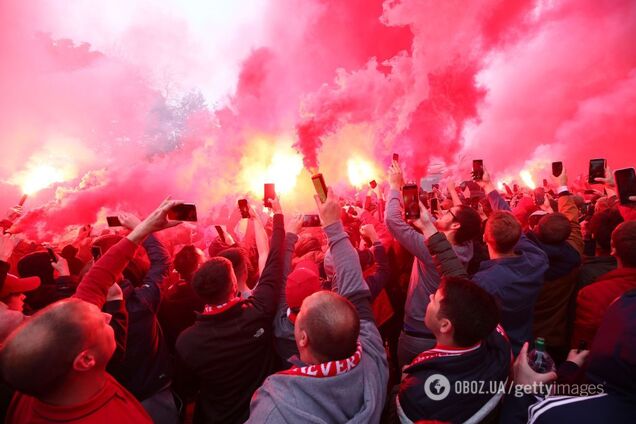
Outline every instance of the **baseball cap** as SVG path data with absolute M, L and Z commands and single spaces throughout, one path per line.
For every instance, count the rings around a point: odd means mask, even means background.
M 0 292 L 0 298 L 3 298 L 13 293 L 21 293 L 30 291 L 35 289 L 40 286 L 40 278 L 36 276 L 21 278 L 11 274 L 7 274 L 4 283 Z

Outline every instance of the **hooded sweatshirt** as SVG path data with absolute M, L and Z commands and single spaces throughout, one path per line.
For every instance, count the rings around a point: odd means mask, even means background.
M 386 396 L 388 377 L 388 365 L 381 337 L 374 323 L 369 300 L 369 292 L 363 277 L 357 253 L 350 243 L 341 222 L 325 227 L 336 268 L 337 277 L 333 290 L 348 298 L 357 308 L 360 319 L 359 349 L 352 357 L 345 360 L 312 365 L 306 364 L 296 358 L 292 361 L 296 366 L 268 377 L 254 395 L 250 407 L 249 423 L 376 423 L 380 420 Z
M 386 208 L 386 224 L 394 238 L 418 260 L 414 261 L 411 273 L 405 306 L 404 321 L 404 329 L 413 334 L 417 334 L 421 337 L 434 339 L 433 333 L 424 325 L 424 315 L 429 302 L 429 298 L 438 288 L 440 281 L 440 275 L 425 243 L 425 237 L 404 221 L 400 204 L 401 194 L 396 190 L 391 190 Z M 464 266 L 469 262 L 472 257 L 473 249 L 472 242 L 460 245 L 451 245 L 454 251 Z

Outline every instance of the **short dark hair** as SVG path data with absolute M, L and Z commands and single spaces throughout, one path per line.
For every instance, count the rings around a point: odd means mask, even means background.
M 495 250 L 500 253 L 507 253 L 512 251 L 520 238 L 522 230 L 519 222 L 511 212 L 501 210 L 497 210 L 492 213 L 488 219 L 485 229 L 486 240 L 488 244 L 492 244 Z
M 175 270 L 183 277 L 191 277 L 198 268 L 201 255 L 199 253 L 197 249 L 194 245 L 186 245 L 176 254 L 173 261 Z
M 457 211 L 454 215 L 454 220 L 460 224 L 460 228 L 456 231 L 454 239 L 457 244 L 461 244 L 476 238 L 481 235 L 481 218 L 478 212 L 474 209 L 467 206 L 461 205 L 457 207 Z
M 349 300 L 338 294 L 328 291 L 321 291 L 319 295 L 325 297 L 304 311 L 302 325 L 309 338 L 312 353 L 323 362 L 346 359 L 355 353 L 360 329 L 360 322 L 356 308 Z
M 249 257 L 247 251 L 242 248 L 234 247 L 232 248 L 226 249 L 217 254 L 219 257 L 223 257 L 229 260 L 232 264 L 236 276 L 243 275 L 247 278 L 249 273 L 250 265 Z
M 607 208 L 593 215 L 589 223 L 589 229 L 595 242 L 597 247 L 601 251 L 608 254 L 611 250 L 611 235 L 615 228 L 624 220 L 621 214 L 617 209 L 611 208 Z
M 226 302 L 231 291 L 233 282 L 231 276 L 233 271 L 232 264 L 228 259 L 221 257 L 213 257 L 201 266 L 194 276 L 191 283 L 195 293 L 207 303 L 218 304 Z
M 13 388 L 25 394 L 38 398 L 49 394 L 64 384 L 69 373 L 72 369 L 75 358 L 85 347 L 86 342 L 90 337 L 90 333 L 83 324 L 82 314 L 86 311 L 86 303 L 78 299 L 65 299 L 48 306 L 40 311 L 16 330 L 12 334 L 5 342 L 0 355 L 0 367 L 3 378 Z
M 484 339 L 496 328 L 500 318 L 500 312 L 495 297 L 470 280 L 454 277 L 445 277 L 439 285 L 443 295 L 438 315 L 448 319 L 452 324 L 454 332 L 453 339 L 458 346 L 463 347 L 471 346 Z
M 612 234 L 612 241 L 616 255 L 624 267 L 636 268 L 636 221 L 627 221 L 618 225 Z
M 571 234 L 571 224 L 569 219 L 563 213 L 555 212 L 543 216 L 539 221 L 535 230 L 538 238 L 542 243 L 553 245 L 559 244 L 565 242 Z

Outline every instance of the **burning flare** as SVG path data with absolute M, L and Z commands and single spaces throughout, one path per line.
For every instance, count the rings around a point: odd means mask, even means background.
M 348 160 L 347 166 L 349 182 L 356 188 L 360 188 L 368 184 L 372 180 L 377 178 L 378 173 L 375 165 L 371 162 L 361 158 L 353 158 Z
M 532 178 L 532 176 L 528 170 L 522 170 L 519 175 L 528 188 L 535 190 L 534 189 L 536 188 L 536 184 L 534 182 Z
M 65 181 L 67 177 L 63 171 L 48 164 L 32 165 L 26 170 L 20 173 L 10 181 L 21 187 L 23 194 L 32 195 L 41 190 L 50 186 L 55 183 Z

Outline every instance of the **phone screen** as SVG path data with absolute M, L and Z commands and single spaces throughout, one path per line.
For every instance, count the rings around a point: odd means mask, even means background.
M 303 215 L 303 219 L 302 226 L 305 227 L 320 227 L 320 219 L 318 215 Z
M 224 232 L 222 227 L 218 225 L 215 225 L 215 228 L 219 237 L 221 241 L 225 243 L 226 241 Z
M 275 198 L 276 197 L 275 190 L 275 185 L 272 183 L 265 183 L 264 186 L 264 206 L 268 208 L 272 208 L 271 199 Z
M 248 204 L 246 199 L 242 199 L 238 200 L 238 205 L 242 218 L 250 218 L 250 214 Z
M 321 202 L 325 202 L 327 198 L 327 188 L 324 179 L 323 174 L 319 173 L 312 176 L 312 181 L 316 192 L 320 198 Z
M 439 206 L 439 202 L 437 198 L 435 197 L 434 197 L 430 199 L 430 202 L 431 210 L 434 211 L 438 210 Z
M 193 204 L 181 204 L 173 206 L 169 211 L 167 216 L 171 220 L 186 221 L 197 221 L 197 217 L 196 206 Z
M 122 226 L 122 225 L 118 217 L 116 216 L 107 216 L 106 220 L 109 227 L 115 227 Z
M 537 187 L 534 192 L 535 202 L 536 205 L 542 205 L 545 201 L 545 190 L 541 187 Z
M 563 163 L 559 161 L 557 162 L 552 162 L 552 174 L 556 177 L 560 176 L 563 170 Z
M 629 200 L 629 196 L 636 196 L 636 173 L 634 168 L 627 168 L 614 171 L 615 180 L 618 192 L 619 200 L 621 204 L 635 203 Z
M 397 162 L 398 160 L 399 162 L 399 154 L 395 153 L 393 153 L 393 155 L 392 160 Z
M 405 219 L 416 219 L 420 217 L 419 200 L 419 196 L 418 189 L 417 185 L 413 184 L 408 184 L 404 186 L 402 191 L 403 195 L 405 214 Z
M 377 186 L 377 182 L 374 180 L 373 180 L 369 182 L 369 187 L 370 185 L 371 189 L 375 189 Z
M 476 181 L 481 181 L 483 178 L 484 171 L 483 164 L 483 160 L 473 160 L 473 172 L 472 170 L 473 175 L 473 179 Z
M 591 184 L 599 184 L 599 182 L 595 181 L 595 178 L 605 178 L 605 167 L 606 163 L 605 159 L 591 159 L 589 166 L 589 175 L 588 182 Z

